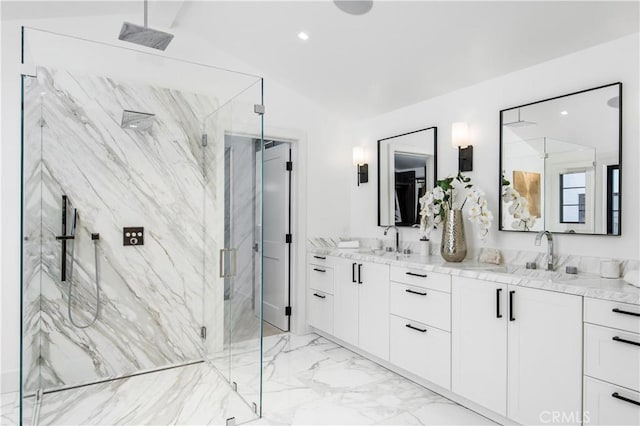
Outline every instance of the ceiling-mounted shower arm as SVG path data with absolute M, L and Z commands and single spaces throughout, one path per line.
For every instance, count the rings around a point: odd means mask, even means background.
M 144 22 L 144 27 L 147 28 L 148 28 L 148 0 L 144 0 Z

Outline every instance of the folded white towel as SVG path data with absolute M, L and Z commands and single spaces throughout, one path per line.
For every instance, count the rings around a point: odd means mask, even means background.
M 356 249 L 360 247 L 360 242 L 357 240 L 353 240 L 351 241 L 342 241 L 338 242 L 338 248 L 345 248 Z
M 626 273 L 623 279 L 628 283 L 637 287 L 640 287 L 640 271 L 636 270 L 634 271 L 630 271 Z

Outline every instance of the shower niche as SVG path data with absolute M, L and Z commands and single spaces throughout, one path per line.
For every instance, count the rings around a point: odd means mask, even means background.
M 34 72 L 22 76 L 23 115 L 22 124 L 22 315 L 21 416 L 23 423 L 66 423 L 72 418 L 84 424 L 108 423 L 199 422 L 201 411 L 209 412 L 206 422 L 220 423 L 231 417 L 243 422 L 261 415 L 261 309 L 252 309 L 243 316 L 247 298 L 261 302 L 261 263 L 257 257 L 237 266 L 252 283 L 245 285 L 226 273 L 220 257 L 223 250 L 234 250 L 224 238 L 225 226 L 246 226 L 245 233 L 261 245 L 261 236 L 252 223 L 225 223 L 225 187 L 233 186 L 232 176 L 224 172 L 224 136 L 241 131 L 262 143 L 262 115 L 254 113 L 254 104 L 262 104 L 262 78 L 180 61 L 167 57 L 25 28 L 23 44 L 25 65 Z M 176 417 L 138 417 L 130 411 L 137 398 L 122 392 L 136 379 L 155 392 L 175 392 L 161 412 Z M 90 405 L 100 399 L 114 402 L 102 411 Z M 258 186 L 251 199 L 260 213 Z M 232 281 L 226 298 L 224 274 Z M 261 170 L 261 155 L 257 155 L 256 170 Z M 255 295 L 235 290 L 253 288 Z M 124 229 L 123 224 L 145 224 Z M 199 406 L 190 413 L 180 409 Z M 123 250 L 123 244 L 138 247 Z M 217 381 L 225 384 L 228 395 Z

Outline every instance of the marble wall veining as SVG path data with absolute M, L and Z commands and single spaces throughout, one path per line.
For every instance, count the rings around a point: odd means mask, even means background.
M 222 245 L 223 198 L 218 187 L 223 158 L 221 132 L 210 135 L 206 148 L 201 143 L 203 118 L 219 107 L 215 98 L 175 90 L 39 67 L 36 78 L 25 77 L 24 200 L 24 343 L 23 363 L 26 391 L 64 387 L 195 360 L 202 359 L 201 325 L 208 324 L 208 349 L 215 350 L 222 340 L 223 293 L 215 256 Z M 61 243 L 54 238 L 61 233 L 61 195 L 68 195 L 70 209 L 78 208 L 79 217 L 74 249 L 73 278 L 62 283 L 60 275 Z M 91 233 L 99 233 L 98 254 L 100 313 L 95 325 L 82 329 L 70 324 L 67 311 L 69 282 L 74 286 L 71 308 L 76 323 L 89 324 L 96 309 L 94 250 Z M 148 132 L 120 127 L 124 109 L 156 114 Z M 144 246 L 123 246 L 122 227 L 143 225 L 145 232 Z M 215 128 L 216 117 L 208 121 Z M 69 248 L 67 270 L 71 261 Z

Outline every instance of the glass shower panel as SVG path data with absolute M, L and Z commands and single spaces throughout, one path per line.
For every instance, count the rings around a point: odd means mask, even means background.
M 255 83 L 204 120 L 204 127 L 209 145 L 214 144 L 218 153 L 222 147 L 223 156 L 218 157 L 210 156 L 206 162 L 207 178 L 215 175 L 225 180 L 224 191 L 213 192 L 211 188 L 207 187 L 205 226 L 207 235 L 219 235 L 218 240 L 224 242 L 223 246 L 211 246 L 207 251 L 210 258 L 206 264 L 218 269 L 216 275 L 207 271 L 207 276 L 216 278 L 220 283 L 209 285 L 212 292 L 222 292 L 224 310 L 220 313 L 209 303 L 221 295 L 205 297 L 204 315 L 222 316 L 224 324 L 215 328 L 214 339 L 207 341 L 207 353 L 212 361 L 257 413 L 261 411 L 262 333 L 262 239 L 261 230 L 257 225 L 261 222 L 262 128 L 262 114 L 258 108 L 262 103 L 262 80 Z M 213 263 L 214 253 L 219 255 L 219 263 Z M 211 318 L 208 323 L 219 324 L 218 320 Z M 224 216 L 224 222 L 219 219 L 220 215 Z
M 232 416 L 241 421 L 254 417 L 250 402 L 261 400 L 259 392 L 246 401 L 225 394 L 217 381 L 222 379 L 208 361 L 211 347 L 219 349 L 233 325 L 225 322 L 224 279 L 218 277 L 220 263 L 235 261 L 234 253 L 218 251 L 226 247 L 224 237 L 224 140 L 217 144 L 213 130 L 202 131 L 208 117 L 226 117 L 225 130 L 249 121 L 261 142 L 262 115 L 234 112 L 232 107 L 241 101 L 261 104 L 261 78 L 133 50 L 25 28 L 24 58 L 28 75 L 23 75 L 22 284 L 22 420 L 27 423 L 35 412 L 43 423 L 66 423 L 65 413 L 84 424 L 119 422 L 140 423 L 219 423 Z M 155 399 L 146 397 L 133 415 L 129 410 L 139 402 L 116 396 L 132 380 L 155 380 L 154 392 L 171 394 L 171 401 L 160 411 L 143 409 Z M 95 404 L 103 399 L 118 403 L 100 411 Z M 229 354 L 223 373 L 228 382 L 231 359 Z M 167 417 L 142 417 L 147 410 Z M 255 352 L 255 363 L 261 363 L 260 353 Z

